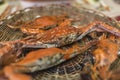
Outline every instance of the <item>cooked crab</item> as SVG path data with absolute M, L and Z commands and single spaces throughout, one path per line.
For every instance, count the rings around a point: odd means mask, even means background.
M 57 27 L 49 30 L 41 36 L 39 36 L 39 34 L 35 36 L 34 36 L 21 40 L 21 43 L 22 41 L 24 45 L 25 43 L 24 47 L 34 47 L 32 46 L 37 47 L 45 48 L 50 47 L 58 47 L 66 45 L 79 40 L 83 38 L 86 35 L 91 32 L 96 31 L 105 31 L 113 34 L 120 37 L 120 30 L 115 27 L 110 26 L 102 22 L 98 21 L 92 23 L 91 22 L 88 26 L 80 28 L 76 28 L 72 26 Z
M 36 71 L 45 69 L 56 65 L 62 63 L 62 62 L 67 60 L 71 58 L 76 56 L 76 55 L 81 53 L 85 51 L 93 45 L 95 45 L 97 41 L 92 41 L 90 42 L 89 42 L 83 45 L 84 44 L 79 44 L 79 42 L 76 42 L 69 46 L 65 46 L 60 48 L 52 48 L 42 49 L 28 53 L 26 57 L 25 55 L 25 59 L 24 57 L 23 60 L 20 61 L 10 65 L 4 68 L 4 72 L 7 77 L 11 80 L 18 80 L 22 78 L 24 80 L 30 80 L 30 76 L 29 76 L 22 73 L 30 72 L 34 72 Z
M 120 37 L 120 30 L 115 27 L 110 26 L 102 22 L 98 21 L 92 23 L 91 22 L 88 26 L 80 28 L 76 28 L 72 26 L 64 26 L 64 27 L 62 26 L 56 27 L 47 31 L 47 32 L 42 35 L 40 33 L 40 37 L 38 33 L 36 36 L 32 36 L 27 38 L 14 41 L 3 42 L 0 44 L 5 45 L 3 44 L 11 45 L 10 47 L 14 49 L 14 48 L 18 48 L 15 46 L 19 44 L 20 45 L 19 49 L 17 49 L 19 53 L 20 49 L 25 48 L 31 47 L 34 48 L 46 48 L 55 47 L 59 47 L 72 43 L 81 39 L 86 35 L 91 32 L 94 31 L 106 31 L 115 35 L 119 37 Z M 6 52 L 2 51 L 2 47 L 1 50 L 1 56 L 5 54 L 5 53 Z M 8 53 L 10 51 L 6 49 Z
M 67 15 L 61 15 L 59 16 L 44 16 L 34 19 L 36 20 L 26 22 L 26 23 L 20 26 L 21 31 L 24 33 L 29 34 L 33 34 L 40 33 L 41 35 L 41 33 L 46 31 L 47 30 L 60 25 L 62 22 L 65 22 L 63 21 L 67 19 Z M 13 26 L 12 26 L 8 24 L 9 27 L 14 28 L 18 28 Z
M 1 51 L 1 57 L 2 57 L 6 54 L 13 48 L 15 48 L 14 52 L 18 51 L 16 52 L 20 53 L 18 52 L 21 51 L 22 48 L 26 48 L 30 47 L 35 48 L 48 48 L 48 49 L 45 49 L 45 51 L 43 53 L 48 51 L 49 52 L 49 48 L 51 48 L 51 49 L 55 49 L 51 47 L 58 47 L 59 47 L 67 45 L 82 39 L 84 37 L 89 33 L 95 31 L 105 31 L 114 34 L 116 36 L 120 37 L 120 30 L 115 27 L 110 26 L 102 22 L 98 21 L 91 23 L 88 26 L 80 28 L 76 28 L 72 26 L 61 26 L 53 28 L 49 30 L 40 36 L 37 33 L 37 36 L 32 36 L 28 38 L 18 40 L 14 41 L 7 42 L 1 43 L 3 45 L 6 44 L 6 47 L 10 47 L 10 50 L 8 50 L 3 46 L 2 45 Z M 52 54 L 51 52 L 46 55 L 50 57 L 43 56 L 45 55 L 40 55 L 37 52 L 29 53 L 23 60 L 19 62 L 14 64 L 14 65 L 7 66 L 4 70 L 6 75 L 7 76 L 11 79 L 13 79 L 13 75 L 14 77 L 16 76 L 13 74 L 19 74 L 17 75 L 22 76 L 21 74 L 17 73 L 16 73 L 16 69 L 17 70 L 21 72 L 23 71 L 23 72 L 27 70 L 28 71 L 32 72 L 33 71 L 39 70 L 47 68 L 49 64 L 47 64 L 48 58 L 53 57 L 55 57 L 54 54 L 57 55 L 57 54 L 58 53 L 54 53 L 54 50 L 53 50 Z M 68 49 L 68 51 L 64 50 L 62 50 L 59 54 L 58 52 L 59 56 L 61 53 L 62 55 L 57 58 L 61 59 L 56 63 L 62 63 L 60 62 L 64 61 L 63 59 L 65 58 L 65 61 L 67 57 L 68 60 L 74 56 L 70 57 L 68 56 L 75 55 L 72 53 L 76 52 L 76 48 L 78 53 L 80 49 L 81 50 L 82 47 L 75 45 L 75 49 L 74 46 L 72 49 Z M 38 55 L 36 59 L 33 59 L 33 64 L 31 60 L 29 66 L 30 67 L 27 67 L 25 64 L 27 63 L 28 64 L 29 63 L 28 58 L 32 58 L 28 56 L 30 55 Z M 40 59 L 43 58 L 47 61 L 45 63 L 38 60 L 42 60 Z M 20 47 L 16 47 L 19 43 Z M 32 71 L 30 71 L 31 67 L 33 68 Z M 21 67 L 22 64 L 26 66 Z M 61 58 L 63 55 L 64 58 Z M 51 63 L 50 66 L 53 66 Z M 43 66 L 42 68 L 40 67 L 42 65 Z M 15 54 L 18 56 L 19 54 Z M 24 62 L 26 63 L 22 63 L 22 62 L 26 61 Z M 9 73 L 7 72 L 9 69 Z M 11 74 L 11 75 L 9 74 L 10 72 Z M 56 48 L 58 49 L 60 48 Z M 84 51 L 83 49 L 82 51 Z M 39 66 L 37 65 L 41 65 Z M 85 49 L 86 51 L 86 48 Z M 6 50 L 3 50 L 4 49 Z M 35 54 L 36 53 L 38 54 Z M 28 63 L 27 62 L 28 60 Z

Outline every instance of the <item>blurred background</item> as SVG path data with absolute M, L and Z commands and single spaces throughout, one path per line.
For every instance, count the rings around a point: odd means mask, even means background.
M 23 9 L 28 7 L 37 6 L 42 6 L 50 4 L 69 4 L 79 7 L 81 6 L 92 9 L 99 11 L 105 14 L 106 15 L 107 15 L 118 20 L 120 20 L 120 9 L 119 11 L 120 7 L 120 0 L 0 0 L 0 18 L 2 18 L 18 10 Z

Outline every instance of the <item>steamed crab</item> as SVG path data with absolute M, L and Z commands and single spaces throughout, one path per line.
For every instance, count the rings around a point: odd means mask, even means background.
M 40 70 L 46 69 L 53 66 L 57 65 L 67 60 L 72 58 L 81 53 L 87 50 L 95 45 L 96 46 L 100 43 L 99 39 L 95 40 L 95 38 L 92 42 L 90 41 L 89 40 L 87 44 L 86 42 L 88 41 L 85 41 L 86 44 L 79 44 L 82 43 L 78 41 L 83 41 L 84 43 L 84 40 L 81 40 L 85 37 L 90 33 L 95 31 L 98 32 L 106 32 L 111 33 L 115 36 L 120 37 L 120 29 L 115 27 L 113 27 L 105 23 L 100 21 L 96 21 L 91 23 L 85 27 L 80 27 L 76 28 L 75 26 L 71 25 L 71 19 L 67 18 L 65 17 L 67 16 L 45 16 L 38 18 L 33 21 L 27 23 L 21 26 L 23 26 L 24 27 L 20 27 L 20 30 L 25 33 L 30 34 L 35 34 L 31 36 L 26 38 L 14 41 L 2 42 L 1 41 L 0 51 L 1 51 L 0 55 L 2 60 L 3 60 L 1 63 L 4 63 L 4 58 L 5 59 L 6 59 L 6 55 L 13 55 L 13 57 L 9 57 L 8 58 L 9 61 L 9 58 L 13 59 L 14 56 L 15 58 L 16 59 L 11 62 L 13 63 L 9 63 L 5 64 L 4 68 L 4 72 L 7 77 L 12 80 L 17 78 L 20 79 L 30 79 L 31 77 L 27 75 L 24 75 L 24 73 L 31 73 Z M 22 49 L 24 49 L 25 48 L 39 48 L 39 50 L 28 53 L 25 57 L 19 59 L 19 55 L 22 54 Z M 11 27 L 13 28 L 14 27 L 10 26 Z M 96 53 L 95 56 L 96 58 Z M 16 60 L 17 58 L 17 62 Z
M 34 19 L 36 20 L 29 21 L 19 26 L 12 26 L 8 24 L 9 27 L 15 29 L 20 28 L 20 30 L 24 33 L 29 35 L 30 33 L 30 35 L 33 34 L 39 34 L 37 33 L 41 34 L 46 31 L 57 26 L 58 26 L 68 18 L 69 17 L 65 14 L 57 16 L 42 16 L 38 18 Z
M 22 74 L 22 73 L 33 72 L 40 70 L 46 69 L 50 67 L 54 66 L 63 62 L 74 57 L 75 56 L 80 53 L 86 51 L 86 50 L 94 45 L 98 45 L 99 44 L 99 40 L 94 40 L 83 45 L 79 44 L 79 40 L 80 40 L 88 34 L 95 31 L 100 32 L 107 32 L 113 34 L 118 37 L 120 37 L 120 29 L 111 26 L 105 23 L 100 21 L 96 21 L 91 23 L 85 27 L 79 27 L 77 28 L 71 25 L 70 26 L 70 21 L 66 19 L 65 22 L 62 23 L 58 26 L 48 30 L 46 32 L 40 33 L 35 34 L 36 36 L 33 35 L 29 37 L 22 39 L 14 41 L 2 42 L 1 41 L 1 46 L 0 50 L 1 50 L 0 56 L 4 58 L 4 55 L 8 54 L 12 54 L 13 55 L 18 56 L 22 53 L 22 49 L 25 48 L 45 48 L 47 49 L 42 49 L 28 53 L 24 58 L 19 60 L 14 62 L 16 63 L 10 64 L 4 67 L 4 72 L 7 77 L 11 80 L 21 79 L 21 77 L 25 80 L 30 80 L 31 78 L 30 76 Z M 70 48 L 66 46 L 69 44 L 71 44 Z M 97 51 L 96 50 L 93 54 L 95 53 L 95 56 Z M 66 25 L 66 21 L 68 22 Z M 108 44 L 107 46 L 109 46 Z M 12 53 L 9 53 L 10 52 Z M 97 56 L 96 57 L 97 59 Z

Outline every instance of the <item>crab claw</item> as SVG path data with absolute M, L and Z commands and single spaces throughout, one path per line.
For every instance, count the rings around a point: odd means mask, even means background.
M 27 68 L 26 71 L 28 68 L 28 72 L 30 67 L 31 68 L 32 68 L 34 69 L 30 69 L 30 72 L 32 72 L 36 71 L 36 69 L 40 70 L 45 69 L 53 65 L 55 65 L 56 62 L 60 60 L 63 56 L 64 55 L 62 50 L 58 48 L 50 48 L 46 49 L 42 49 L 35 51 L 31 51 L 33 52 L 28 53 L 28 55 L 26 55 L 24 59 L 14 64 L 20 66 L 25 66 Z

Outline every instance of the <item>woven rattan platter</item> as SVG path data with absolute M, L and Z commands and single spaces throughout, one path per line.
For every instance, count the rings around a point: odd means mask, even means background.
M 112 26 L 119 27 L 116 21 L 108 17 L 101 13 L 88 9 L 81 7 L 77 7 L 73 6 L 66 4 L 68 5 L 59 5 L 53 4 L 55 5 L 51 5 L 40 7 L 33 7 L 24 9 L 16 12 L 7 17 L 1 21 L 0 22 L 0 41 L 11 41 L 23 38 L 26 36 L 19 30 L 17 29 L 12 29 L 8 27 L 8 24 L 14 26 L 19 26 L 27 21 L 30 21 L 41 16 L 48 15 L 58 15 L 66 13 L 72 18 L 80 18 L 81 20 L 80 22 L 76 22 L 75 25 L 82 25 L 80 26 L 86 25 L 91 22 L 98 20 L 102 21 Z M 82 68 L 85 65 L 82 63 L 87 62 L 92 62 L 92 58 L 90 54 L 89 56 L 86 51 L 84 54 L 78 56 L 59 65 L 58 65 L 46 70 L 34 72 L 35 73 L 30 74 L 33 78 L 33 80 L 81 80 L 81 76 L 80 75 Z M 111 68 L 113 68 L 117 66 L 119 66 L 120 62 L 119 58 L 112 66 Z M 89 77 L 85 80 L 90 80 Z

